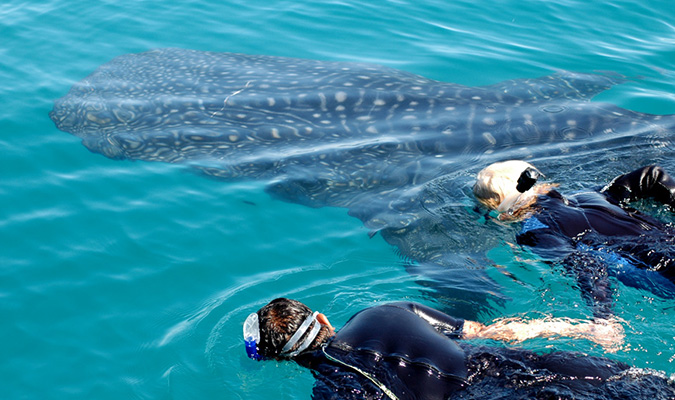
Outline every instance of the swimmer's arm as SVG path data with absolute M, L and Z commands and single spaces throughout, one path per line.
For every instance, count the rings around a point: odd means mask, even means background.
M 462 334 L 464 339 L 473 339 L 478 338 L 499 340 L 518 343 L 525 340 L 542 337 L 569 337 L 579 339 L 586 339 L 597 343 L 610 350 L 621 344 L 624 338 L 623 326 L 614 320 L 599 320 L 595 322 L 562 318 L 550 318 L 530 320 L 525 320 L 512 318 L 499 320 L 489 325 L 484 325 L 474 321 L 465 321 Z
M 667 204 L 675 208 L 675 181 L 662 167 L 651 165 L 620 176 L 616 178 L 606 187 L 602 191 L 620 202 L 627 202 L 650 197 L 664 204 Z

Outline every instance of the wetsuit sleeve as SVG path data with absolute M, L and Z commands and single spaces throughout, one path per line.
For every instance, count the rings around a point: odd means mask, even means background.
M 624 202 L 633 201 L 644 198 L 651 198 L 675 208 L 675 181 L 662 167 L 651 165 L 620 176 L 615 179 L 602 191 L 619 202 Z
M 410 302 L 393 303 L 398 307 L 405 308 L 413 312 L 432 326 L 441 333 L 451 338 L 460 338 L 464 324 L 464 320 L 460 318 L 456 318 L 432 308 L 418 303 Z
M 576 251 L 566 257 L 563 262 L 567 270 L 571 272 L 576 278 L 581 294 L 585 301 L 591 308 L 595 318 L 608 319 L 613 315 L 612 306 L 612 289 L 609 277 L 607 263 L 600 260 L 586 252 Z

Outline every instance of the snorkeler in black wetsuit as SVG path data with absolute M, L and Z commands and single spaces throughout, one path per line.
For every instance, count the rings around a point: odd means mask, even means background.
M 585 191 L 566 196 L 559 193 L 552 184 L 535 184 L 540 173 L 534 166 L 523 161 L 511 160 L 490 165 L 478 174 L 474 192 L 479 201 L 490 209 L 499 211 L 501 220 L 516 220 L 524 222 L 517 238 L 519 244 L 529 246 L 546 259 L 554 261 L 562 260 L 564 265 L 575 273 L 583 295 L 592 306 L 595 316 L 607 319 L 611 314 L 611 290 L 608 276 L 612 274 L 627 285 L 648 290 L 662 297 L 675 297 L 675 227 L 630 208 L 626 203 L 645 198 L 652 198 L 675 209 L 675 180 L 658 166 L 648 166 L 618 177 L 600 191 Z
M 301 365 L 311 368 L 316 378 L 312 399 L 478 399 L 489 398 L 512 399 L 619 399 L 632 398 L 671 399 L 675 394 L 675 390 L 663 373 L 633 368 L 625 364 L 598 357 L 583 356 L 577 353 L 559 352 L 540 354 L 525 350 L 472 345 L 461 339 L 484 338 L 505 339 L 547 336 L 553 333 L 594 339 L 607 334 L 595 324 L 586 322 L 575 325 L 565 321 L 547 321 L 511 322 L 487 326 L 453 317 L 420 304 L 405 302 L 386 304 L 366 309 L 353 316 L 337 334 L 324 315 L 312 311 L 301 302 L 280 298 L 272 301 L 255 313 L 251 314 L 244 325 L 244 337 L 249 358 L 257 359 L 292 359 Z

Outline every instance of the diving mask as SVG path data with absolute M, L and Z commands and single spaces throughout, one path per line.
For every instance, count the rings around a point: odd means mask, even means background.
M 257 345 L 260 339 L 259 322 L 257 313 L 251 313 L 247 318 L 243 326 L 243 334 L 245 345 L 246 352 L 249 358 L 256 360 L 260 360 L 264 358 L 257 353 Z
M 291 358 L 297 355 L 309 347 L 319 333 L 322 325 L 317 319 L 318 312 L 315 312 L 306 318 L 297 330 L 291 337 L 281 350 L 280 355 Z M 260 340 L 259 321 L 257 313 L 252 313 L 247 318 L 243 327 L 243 334 L 246 352 L 249 358 L 256 360 L 261 360 L 265 358 L 258 353 L 258 344 Z M 307 331 L 312 322 L 315 322 L 310 332 L 294 351 L 290 351 L 298 342 Z

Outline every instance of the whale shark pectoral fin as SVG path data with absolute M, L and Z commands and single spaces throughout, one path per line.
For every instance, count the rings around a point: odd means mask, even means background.
M 83 145 L 93 153 L 99 153 L 113 160 L 123 160 L 128 158 L 125 153 L 123 148 L 119 144 L 119 143 L 115 138 L 106 136 L 85 136 L 81 141 Z
M 525 101 L 558 99 L 581 100 L 589 100 L 600 93 L 626 81 L 626 78 L 616 74 L 587 74 L 562 71 L 549 75 L 532 79 L 519 79 L 503 81 L 497 84 L 481 87 L 490 91 L 506 94 Z
M 265 187 L 265 191 L 273 198 L 291 203 L 300 204 L 309 207 L 318 208 L 331 203 L 330 199 L 326 198 L 331 196 L 331 183 L 330 179 L 318 177 L 315 179 L 311 177 L 299 176 L 292 176 L 287 174 L 283 174 L 273 180 Z

